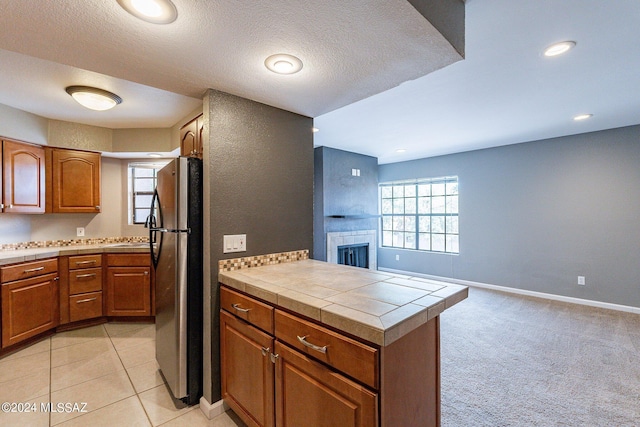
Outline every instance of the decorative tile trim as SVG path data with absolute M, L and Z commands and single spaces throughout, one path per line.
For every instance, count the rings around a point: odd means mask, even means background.
M 219 262 L 219 271 L 231 271 L 267 265 L 273 265 L 309 259 L 309 249 L 303 250 L 255 256 L 221 260 Z
M 86 245 L 118 243 L 144 243 L 148 242 L 148 237 L 115 237 L 101 238 L 79 239 L 62 240 L 40 241 L 14 243 L 4 244 L 0 245 L 0 251 L 10 251 L 30 249 L 54 247 L 64 247 Z

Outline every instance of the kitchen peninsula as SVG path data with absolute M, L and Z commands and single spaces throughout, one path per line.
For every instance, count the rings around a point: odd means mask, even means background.
M 249 426 L 297 425 L 314 426 L 438 426 L 440 422 L 440 381 L 439 314 L 468 296 L 468 287 L 420 278 L 302 259 L 297 261 L 253 267 L 251 263 L 221 263 L 220 274 L 222 396 L 226 402 Z

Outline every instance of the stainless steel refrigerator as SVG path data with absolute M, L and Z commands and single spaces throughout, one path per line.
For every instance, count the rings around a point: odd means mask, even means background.
M 190 405 L 197 404 L 202 394 L 202 339 L 203 303 L 202 299 L 203 277 L 202 259 L 203 255 L 202 222 L 202 160 L 190 157 L 178 157 L 158 172 L 156 189 L 153 199 L 151 213 L 147 221 L 150 232 L 151 253 L 156 279 L 156 357 L 162 373 L 174 397 Z

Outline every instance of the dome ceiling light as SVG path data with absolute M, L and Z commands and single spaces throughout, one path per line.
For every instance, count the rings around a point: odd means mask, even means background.
M 564 41 L 562 42 L 556 43 L 548 47 L 544 51 L 544 56 L 549 57 L 553 57 L 564 54 L 576 46 L 576 41 Z
M 98 111 L 102 111 L 110 109 L 123 102 L 119 96 L 105 90 L 87 86 L 69 86 L 64 90 L 70 95 L 80 104 L 86 108 Z
M 140 19 L 150 23 L 159 24 L 168 24 L 174 22 L 177 18 L 177 10 L 174 4 L 169 0 L 117 0 L 118 2 L 126 11 Z
M 276 54 L 270 56 L 266 59 L 264 63 L 267 68 L 271 71 L 275 73 L 282 74 L 293 74 L 298 72 L 302 69 L 303 65 L 302 61 L 298 58 L 292 55 L 286 54 Z

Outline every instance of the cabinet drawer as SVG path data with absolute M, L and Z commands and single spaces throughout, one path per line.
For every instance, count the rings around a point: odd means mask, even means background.
M 102 316 L 102 292 L 93 292 L 72 296 L 69 298 L 70 304 L 69 310 L 71 322 Z
M 142 266 L 150 266 L 150 255 L 147 253 L 134 254 L 133 252 L 128 254 L 111 254 L 107 255 L 107 263 L 109 267 L 113 267 Z
M 70 271 L 69 276 L 69 291 L 70 295 L 98 291 L 102 291 L 102 267 L 94 268 Z
M 33 277 L 56 272 L 58 271 L 58 262 L 56 257 L 55 259 L 39 260 L 40 261 L 27 262 L 15 265 L 7 266 L 0 268 L 0 282 L 5 283 L 17 280 Z
M 91 254 L 93 255 L 71 256 L 69 258 L 69 270 L 82 269 L 94 267 L 100 267 L 102 264 L 102 255 L 98 254 Z
M 261 329 L 272 334 L 274 329 L 273 322 L 273 307 L 249 297 L 224 287 L 220 287 L 220 306 L 227 311 L 232 313 Z
M 275 334 L 276 338 L 312 357 L 325 363 L 373 388 L 378 389 L 378 350 L 343 335 L 279 310 L 275 310 Z

